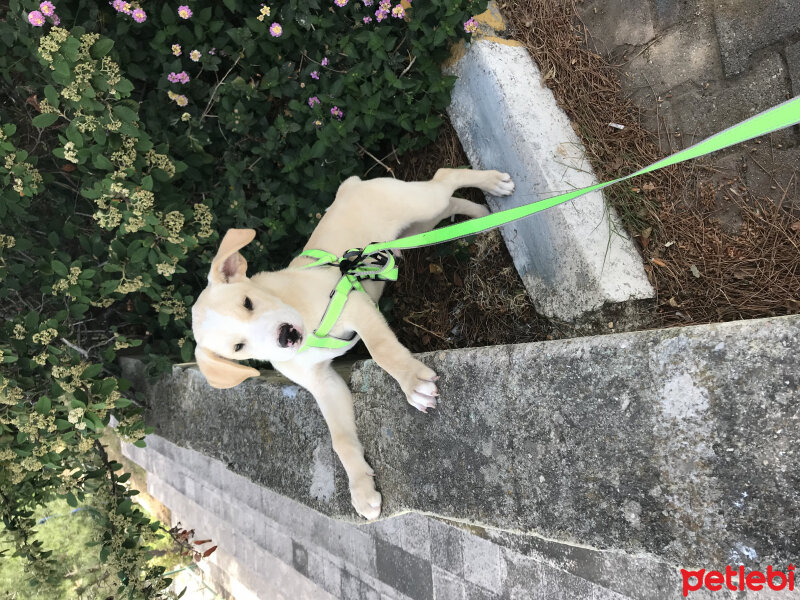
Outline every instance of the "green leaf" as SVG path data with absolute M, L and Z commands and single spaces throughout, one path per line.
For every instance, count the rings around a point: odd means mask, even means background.
M 78 504 L 77 499 L 73 493 L 69 491 L 66 495 L 66 500 L 69 506 L 73 507 L 77 507 Z
M 46 396 L 42 396 L 37 402 L 35 407 L 37 412 L 41 414 L 46 414 L 50 412 L 51 408 L 51 400 Z
M 68 270 L 66 266 L 60 261 L 54 258 L 51 262 L 51 267 L 54 273 L 65 278 L 68 274 Z
M 223 0 L 226 7 L 232 12 L 236 12 L 236 11 L 238 7 L 238 1 L 236 0 Z
M 194 348 L 194 346 L 190 341 L 185 341 L 181 349 L 181 359 L 185 362 L 191 362 Z
M 101 38 L 93 45 L 90 51 L 91 56 L 96 59 L 100 59 L 108 53 L 114 45 L 114 41 L 108 38 Z
M 84 379 L 91 379 L 95 377 L 100 374 L 103 368 L 102 364 L 92 364 L 84 370 L 81 376 Z
M 103 155 L 98 153 L 93 155 L 92 159 L 92 163 L 96 168 L 104 170 L 113 171 L 114 167 L 110 160 Z
M 125 106 L 121 105 L 116 105 L 113 109 L 113 114 L 124 122 L 132 123 L 138 120 L 137 113 L 133 110 Z
M 50 105 L 57 108 L 59 105 L 59 96 L 55 88 L 51 85 L 47 85 L 44 90 L 45 96 L 47 100 Z
M 54 123 L 59 118 L 59 114 L 49 113 L 45 113 L 38 115 L 32 119 L 32 123 L 35 127 L 40 128 L 44 128 L 48 127 Z

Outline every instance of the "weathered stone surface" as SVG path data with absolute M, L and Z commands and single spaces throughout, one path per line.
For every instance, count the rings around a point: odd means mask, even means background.
M 459 76 L 453 92 L 449 114 L 467 155 L 475 168 L 497 169 L 511 173 L 516 185 L 515 193 L 507 198 L 486 198 L 494 211 L 516 207 L 597 183 L 582 145 L 565 115 L 557 105 L 551 91 L 540 82 L 540 74 L 524 48 L 495 41 L 481 40 L 470 45 L 468 52 L 451 71 Z M 641 258 L 612 208 L 606 206 L 601 192 L 593 192 L 570 202 L 504 226 L 501 230 L 518 272 L 538 312 L 561 321 L 574 321 L 605 306 L 654 297 L 654 292 L 645 274 Z
M 635 46 L 643 45 L 652 40 L 655 34 L 649 3 L 645 2 L 638 2 L 632 3 L 625 0 L 589 0 L 577 6 L 581 19 L 591 31 L 592 41 L 600 52 L 608 52 L 616 47 L 624 45 Z
M 800 96 L 800 42 L 799 42 L 786 46 L 785 53 L 789 70 L 792 90 L 791 91 L 793 96 Z
M 795 467 L 800 437 L 800 316 L 431 354 L 423 359 L 439 372 L 442 395 L 437 411 L 425 416 L 406 405 L 395 382 L 370 361 L 359 365 L 351 375 L 360 434 L 384 498 L 384 517 L 415 509 L 498 528 L 532 533 L 563 542 L 653 555 L 684 566 L 740 562 L 753 566 L 795 560 L 800 548 L 800 475 Z M 339 463 L 319 465 L 314 452 L 317 445 L 330 443 L 326 429 L 308 393 L 286 394 L 286 384 L 252 381 L 229 391 L 211 390 L 195 370 L 176 369 L 172 376 L 149 393 L 147 418 L 161 436 L 223 460 L 230 468 L 278 492 L 338 518 L 356 519 L 349 505 L 346 481 Z M 323 501 L 311 494 L 315 471 L 334 470 L 335 490 Z
M 661 30 L 669 28 L 684 19 L 688 20 L 698 15 L 700 6 L 700 0 L 654 0 L 654 7 L 658 26 Z
M 700 88 L 710 81 L 721 77 L 722 69 L 718 47 L 714 38 L 713 25 L 710 20 L 701 20 L 666 32 L 643 52 L 634 56 L 622 70 L 621 81 L 624 91 L 637 97 L 662 96 L 679 85 L 689 82 Z
M 793 33 L 800 32 L 800 11 L 795 0 L 717 0 L 713 3 L 714 9 L 714 20 L 725 72 L 728 77 L 742 73 L 748 68 L 751 57 L 756 50 L 766 47 Z
M 669 95 L 662 96 L 658 116 L 664 123 L 666 131 L 677 148 L 686 147 L 785 101 L 788 90 L 786 86 L 786 71 L 779 54 L 773 53 L 761 59 L 751 71 L 737 79 L 735 85 L 723 80 L 718 80 L 706 85 L 699 85 L 694 82 L 674 87 Z M 778 134 L 787 141 L 794 135 L 791 129 L 786 129 Z M 675 137 L 675 133 L 680 133 L 680 137 Z

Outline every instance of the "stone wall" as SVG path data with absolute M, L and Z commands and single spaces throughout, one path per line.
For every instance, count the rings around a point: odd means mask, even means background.
M 140 459 L 155 477 L 147 487 L 188 524 L 200 508 L 212 514 L 222 550 L 235 556 L 240 534 L 246 549 L 280 539 L 281 548 L 263 547 L 297 570 L 290 548 L 326 548 L 322 556 L 339 570 L 311 579 L 332 594 L 356 598 L 397 592 L 412 598 L 436 598 L 437 585 L 477 592 L 453 597 L 677 598 L 680 594 L 679 567 L 718 569 L 741 563 L 752 569 L 797 562 L 800 551 L 800 484 L 795 455 L 800 444 L 800 316 L 437 353 L 420 357 L 441 375 L 439 408 L 426 416 L 407 406 L 396 384 L 370 360 L 356 365 L 350 378 L 360 435 L 385 502 L 381 522 L 364 526 L 350 506 L 346 477 L 333 453 L 327 429 L 309 393 L 273 375 L 229 390 L 211 390 L 197 370 L 178 367 L 157 385 L 148 385 L 131 361 L 125 366 L 146 404 L 146 420 L 157 429 L 150 446 L 156 457 Z M 497 558 L 477 558 L 467 569 L 470 543 Z M 455 535 L 461 558 L 447 557 L 451 544 L 436 537 Z M 344 595 L 352 577 L 361 595 Z M 267 525 L 283 535 L 267 535 Z

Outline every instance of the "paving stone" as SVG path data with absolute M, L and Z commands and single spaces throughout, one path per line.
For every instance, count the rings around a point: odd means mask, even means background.
M 431 520 L 429 524 L 431 556 L 431 563 L 457 576 L 463 576 L 464 570 L 463 547 L 463 532 L 459 529 L 437 520 Z
M 708 18 L 667 31 L 645 51 L 633 56 L 629 63 L 622 68 L 621 81 L 625 93 L 640 101 L 646 98 L 651 101 L 686 82 L 691 82 L 701 88 L 707 83 L 723 76 L 718 46 L 715 40 L 713 22 Z
M 793 96 L 800 96 L 800 42 L 795 43 L 787 46 L 785 52 L 791 80 L 791 92 Z
M 600 52 L 607 53 L 619 46 L 638 46 L 646 44 L 653 39 L 655 33 L 649 2 L 637 2 L 633 3 L 626 0 L 588 0 L 576 6 L 581 18 L 589 29 L 592 41 Z
M 308 576 L 308 554 L 304 546 L 292 540 L 292 558 L 293 556 L 292 564 L 293 568 L 304 575 Z
M 776 52 L 763 57 L 751 71 L 734 81 L 716 81 L 707 87 L 694 85 L 677 87 L 669 97 L 664 96 L 659 108 L 659 115 L 664 120 L 666 133 L 677 148 L 689 146 L 709 136 L 785 101 L 788 90 L 786 86 L 786 71 L 780 55 Z M 778 133 L 788 143 L 794 136 L 790 128 Z M 674 136 L 677 131 L 681 137 Z
M 690 19 L 698 14 L 699 6 L 699 0 L 654 0 L 654 7 L 658 29 L 663 30 L 671 27 L 680 21 L 686 19 Z
M 473 535 L 465 535 L 463 543 L 464 571 L 465 579 L 493 593 L 501 593 L 506 575 L 506 564 L 501 552 L 500 547 L 493 543 Z
M 755 51 L 769 46 L 794 33 L 800 32 L 800 11 L 795 0 L 714 0 L 714 21 L 726 76 L 730 77 L 742 73 L 748 68 L 751 57 Z
M 396 546 L 377 538 L 376 543 L 376 559 L 378 576 L 380 580 L 415 600 L 431 600 L 433 596 L 431 567 L 430 563 L 418 558 Z
M 366 526 L 362 530 L 373 533 L 378 537 L 401 548 L 406 551 L 425 560 L 430 560 L 431 556 L 430 537 L 428 529 L 428 519 L 421 515 L 412 513 L 389 519 L 382 520 Z
M 465 583 L 451 573 L 434 566 L 432 568 L 433 594 L 434 600 L 466 600 Z

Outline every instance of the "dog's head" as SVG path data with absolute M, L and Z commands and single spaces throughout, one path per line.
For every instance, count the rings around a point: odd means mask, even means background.
M 249 229 L 232 229 L 227 232 L 211 265 L 206 289 L 201 293 L 192 309 L 192 327 L 197 346 L 196 355 L 198 366 L 212 387 L 227 388 L 237 385 L 249 377 L 260 375 L 258 370 L 238 364 L 235 359 L 255 359 L 269 361 L 284 361 L 292 358 L 302 344 L 304 330 L 301 315 L 267 289 L 254 283 L 246 276 L 247 262 L 238 251 L 254 239 L 256 231 Z

